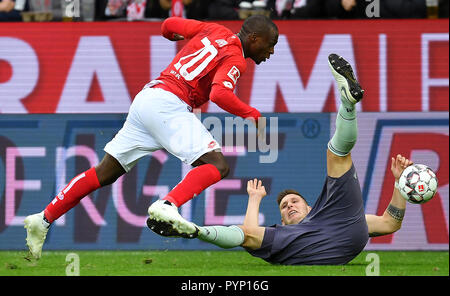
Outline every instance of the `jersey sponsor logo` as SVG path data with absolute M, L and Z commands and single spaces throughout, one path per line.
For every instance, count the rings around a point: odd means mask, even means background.
M 235 84 L 236 84 L 238 79 L 239 79 L 240 75 L 240 73 L 239 69 L 235 66 L 233 66 L 230 70 L 227 75 L 229 75 L 227 76 L 231 78 L 234 83 Z

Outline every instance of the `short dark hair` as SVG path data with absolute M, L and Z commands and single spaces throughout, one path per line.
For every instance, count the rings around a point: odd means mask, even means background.
M 253 15 L 245 19 L 245 20 L 241 28 L 240 33 L 244 36 L 245 36 L 250 33 L 257 33 L 258 35 L 262 35 L 267 33 L 268 31 L 273 30 L 273 32 L 279 33 L 278 32 L 278 28 L 273 22 L 270 18 L 264 15 Z
M 305 198 L 297 191 L 293 189 L 287 189 L 279 193 L 277 197 L 277 202 L 279 206 L 282 200 L 286 195 L 293 194 L 297 195 L 304 200 L 307 205 L 309 205 L 308 204 Z

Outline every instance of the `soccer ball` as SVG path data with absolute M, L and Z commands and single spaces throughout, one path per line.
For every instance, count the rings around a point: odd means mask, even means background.
M 409 202 L 415 204 L 421 204 L 426 202 L 432 199 L 436 192 L 438 185 L 438 181 L 434 172 L 430 168 L 425 165 L 421 164 L 414 164 L 407 167 L 402 173 L 400 177 L 398 182 L 399 184 L 398 188 L 402 196 Z

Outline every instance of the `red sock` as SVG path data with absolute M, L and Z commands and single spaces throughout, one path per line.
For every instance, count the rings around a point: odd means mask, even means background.
M 221 176 L 219 171 L 214 165 L 210 164 L 205 164 L 192 169 L 185 177 L 164 199 L 170 201 L 178 207 L 190 200 L 195 196 L 200 194 L 205 189 L 221 180 Z
M 72 179 L 69 183 L 53 200 L 49 205 L 45 208 L 44 213 L 45 218 L 51 223 L 67 212 L 74 207 L 79 203 L 81 199 L 90 193 L 101 187 L 94 167 L 79 175 Z

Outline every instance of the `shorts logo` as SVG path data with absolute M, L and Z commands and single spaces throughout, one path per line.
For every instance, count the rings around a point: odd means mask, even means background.
M 210 149 L 213 148 L 216 144 L 216 142 L 215 141 L 211 141 L 208 145 L 209 150 Z
M 234 83 L 235 84 L 236 84 L 238 79 L 240 76 L 240 72 L 238 68 L 234 66 L 230 69 L 230 70 L 227 75 L 231 78 Z

